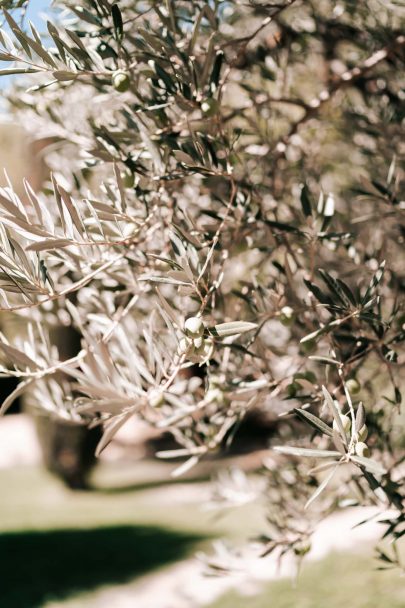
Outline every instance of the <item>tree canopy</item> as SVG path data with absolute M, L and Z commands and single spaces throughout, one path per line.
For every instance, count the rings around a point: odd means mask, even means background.
M 0 310 L 17 315 L 27 331 L 11 342 L 2 334 L 0 345 L 6 359 L 0 374 L 19 378 L 19 388 L 2 403 L 4 413 L 17 395 L 29 389 L 38 405 L 54 415 L 105 427 L 100 452 L 124 423 L 134 415 L 172 433 L 179 447 L 158 456 L 182 459 L 176 475 L 229 444 L 247 412 L 257 407 L 275 422 L 263 471 L 269 526 L 263 533 L 264 554 L 276 549 L 303 555 L 315 523 L 334 509 L 350 505 L 375 504 L 391 510 L 384 523 L 385 535 L 395 542 L 404 534 L 403 423 L 400 407 L 404 381 L 405 300 L 403 162 L 405 7 L 400 1 L 306 0 L 258 1 L 184 0 L 94 0 L 56 1 L 52 20 L 41 33 L 24 18 L 25 1 L 2 2 L 4 22 L 0 34 L 1 75 L 18 75 L 7 94 L 9 111 L 33 139 L 42 139 L 49 175 L 38 193 L 25 181 L 25 194 L 18 196 L 12 184 L 0 189 Z M 82 335 L 81 351 L 64 362 L 51 338 L 52 327 L 72 326 Z M 398 563 L 396 551 L 380 554 L 387 567 Z

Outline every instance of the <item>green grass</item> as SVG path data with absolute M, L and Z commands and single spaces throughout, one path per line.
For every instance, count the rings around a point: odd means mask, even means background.
M 294 587 L 291 581 L 286 579 L 267 584 L 259 595 L 252 597 L 242 596 L 235 592 L 228 593 L 213 604 L 208 608 L 347 608 L 405 608 L 405 580 L 398 570 L 384 571 L 375 571 L 376 561 L 369 558 L 351 553 L 347 555 L 333 554 L 319 562 L 309 562 L 304 565 L 296 587 Z
M 128 525 L 142 525 L 178 529 L 192 533 L 196 530 L 203 536 L 225 536 L 243 540 L 247 535 L 258 533 L 264 523 L 264 516 L 259 518 L 260 508 L 249 507 L 231 511 L 226 515 L 201 509 L 202 505 L 188 502 L 181 489 L 177 488 L 175 502 L 173 496 L 173 485 L 168 484 L 169 472 L 147 463 L 142 462 L 128 465 L 102 465 L 95 475 L 95 489 L 91 491 L 70 491 L 58 480 L 40 468 L 17 468 L 9 470 L 0 470 L 0 486 L 3 490 L 0 502 L 0 527 L 1 531 L 38 530 L 73 528 L 85 529 L 103 526 Z M 190 479 L 185 486 L 185 493 L 191 483 Z M 147 483 L 145 476 L 150 476 Z

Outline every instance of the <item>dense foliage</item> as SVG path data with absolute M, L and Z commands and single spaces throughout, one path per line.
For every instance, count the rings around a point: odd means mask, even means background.
M 246 413 L 256 407 L 276 421 L 263 472 L 263 483 L 254 486 L 236 474 L 222 480 L 218 499 L 266 496 L 268 527 L 263 536 L 264 554 L 276 549 L 303 555 L 316 522 L 336 508 L 359 504 L 376 504 L 386 511 L 384 532 L 394 542 L 404 533 L 403 434 L 400 408 L 404 379 L 405 299 L 405 203 L 401 195 L 404 108 L 404 7 L 398 2 L 339 0 L 230 1 L 66 0 L 55 3 L 54 21 L 41 34 L 23 18 L 26 2 L 7 1 L 0 38 L 4 74 L 19 74 L 8 96 L 10 110 L 34 138 L 42 139 L 50 175 L 41 192 L 34 192 L 27 182 L 20 198 L 10 185 L 0 190 L 1 310 L 17 315 L 26 326 L 25 334 L 9 343 L 4 335 L 0 346 L 9 362 L 0 372 L 21 379 L 20 387 L 2 404 L 4 412 L 16 396 L 29 388 L 36 404 L 59 416 L 105 426 L 99 452 L 130 417 L 137 416 L 172 433 L 179 446 L 159 456 L 185 459 L 177 474 L 229 443 Z M 51 341 L 53 327 L 73 325 L 81 334 L 82 350 L 65 362 Z M 394 552 L 381 554 L 388 567 L 398 562 Z

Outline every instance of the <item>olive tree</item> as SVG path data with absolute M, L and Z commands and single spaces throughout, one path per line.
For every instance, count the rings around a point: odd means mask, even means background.
M 50 171 L 42 190 L 37 192 L 25 181 L 25 196 L 18 197 L 11 184 L 0 190 L 0 307 L 26 325 L 25 335 L 10 342 L 2 335 L 0 347 L 9 362 L 0 373 L 20 379 L 19 387 L 2 404 L 3 413 L 17 396 L 27 390 L 37 405 L 55 415 L 104 428 L 98 454 L 128 420 L 135 416 L 172 433 L 178 447 L 157 455 L 181 460 L 174 473 L 179 475 L 206 456 L 229 445 L 246 413 L 257 408 L 275 421 L 260 487 L 268 506 L 268 528 L 263 531 L 263 551 L 306 553 L 315 524 L 332 511 L 350 505 L 374 504 L 389 512 L 381 528 L 393 545 L 379 554 L 388 568 L 399 563 L 395 542 L 404 534 L 403 435 L 400 406 L 404 382 L 405 280 L 404 269 L 405 201 L 401 198 L 404 106 L 404 7 L 400 1 L 302 0 L 260 1 L 222 0 L 56 0 L 52 21 L 42 33 L 25 19 L 26 2 L 4 1 L 0 59 L 4 64 L 1 74 L 18 74 L 7 95 L 9 110 L 27 130 L 27 136 L 48 142 L 43 152 Z M 50 337 L 57 326 L 73 327 L 81 334 L 81 352 L 64 361 Z M 223 483 L 241 483 L 232 476 Z

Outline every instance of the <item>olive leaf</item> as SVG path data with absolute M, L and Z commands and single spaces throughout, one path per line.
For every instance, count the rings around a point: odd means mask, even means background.
M 304 409 L 294 408 L 294 412 L 303 420 L 309 424 L 314 428 L 322 433 L 327 435 L 331 437 L 333 436 L 333 431 L 331 427 L 330 427 L 319 418 L 313 414 Z
M 274 446 L 272 449 L 280 453 L 288 455 L 309 457 L 316 458 L 334 458 L 342 456 L 339 452 L 330 450 L 325 450 L 305 448 L 296 447 L 288 446 Z
M 208 331 L 212 336 L 221 338 L 240 334 L 245 333 L 257 328 L 257 324 L 249 322 L 236 321 L 234 322 L 230 322 L 218 324 L 212 327 L 208 327 Z

